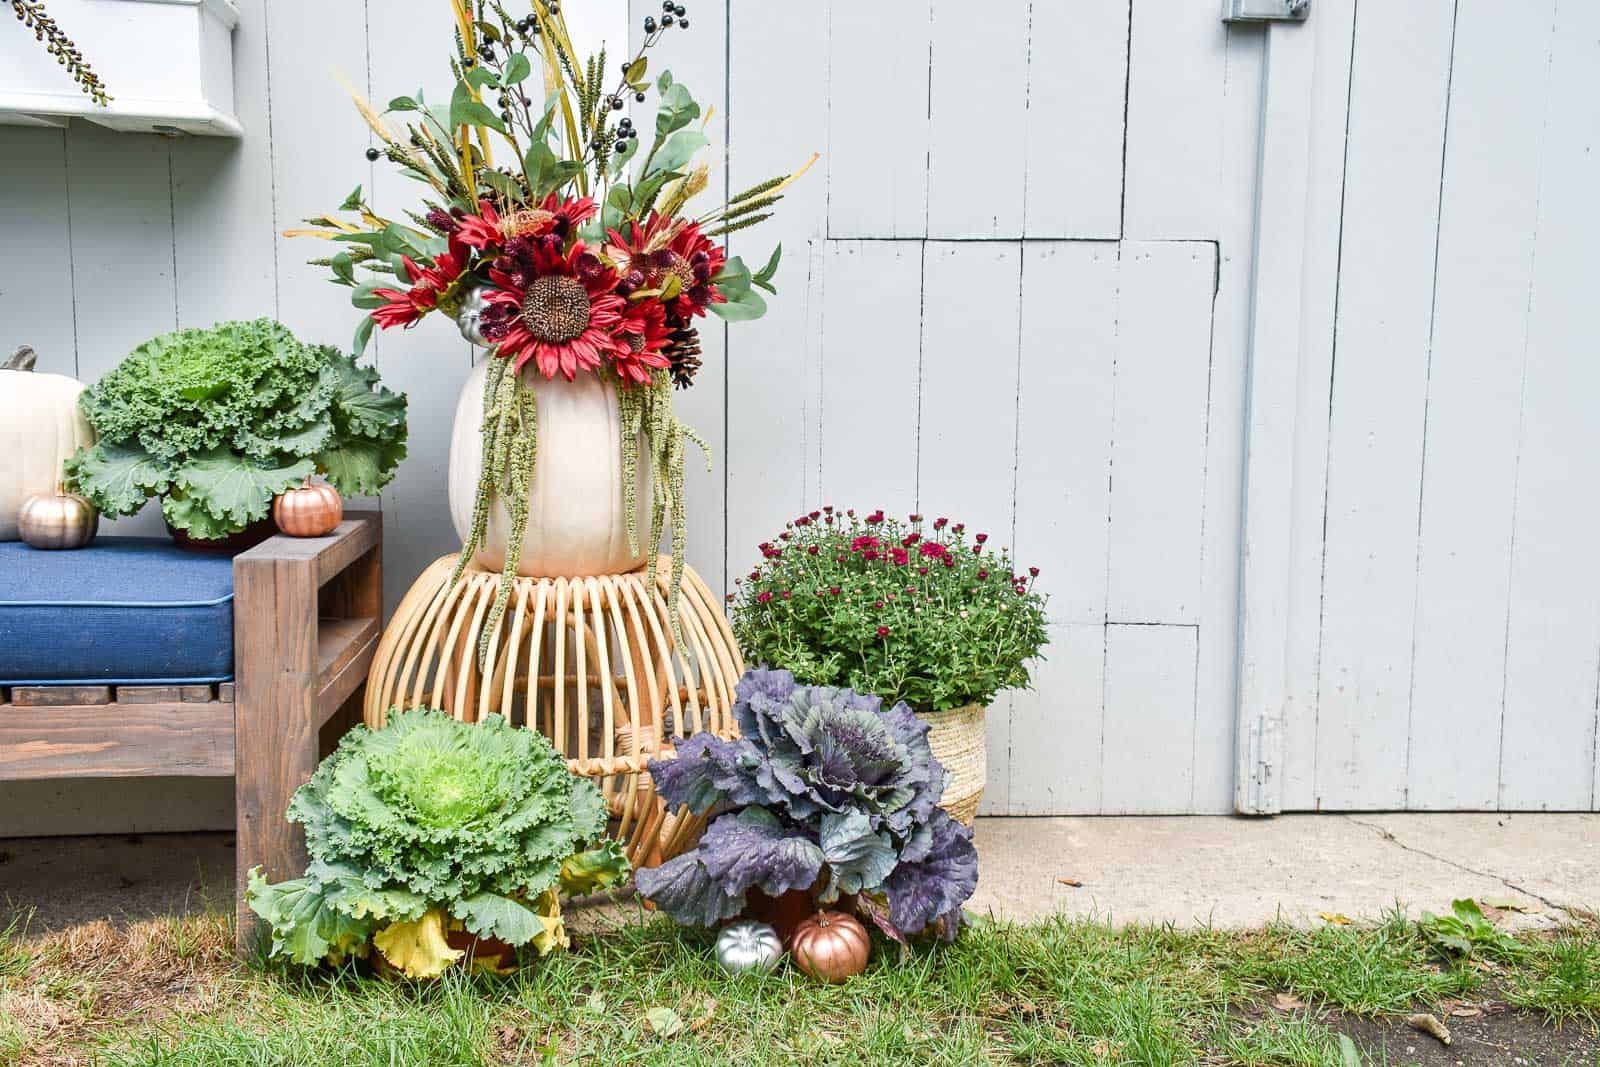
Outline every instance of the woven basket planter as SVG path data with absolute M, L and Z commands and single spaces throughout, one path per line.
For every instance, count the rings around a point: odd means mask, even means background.
M 968 827 L 973 824 L 982 796 L 986 780 L 986 744 L 985 707 L 973 704 L 950 710 L 916 714 L 930 726 L 928 738 L 932 753 L 944 768 L 948 779 L 939 804 L 954 818 Z

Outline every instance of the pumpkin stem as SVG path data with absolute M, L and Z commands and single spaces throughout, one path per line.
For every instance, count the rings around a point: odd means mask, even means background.
M 22 344 L 0 366 L 0 370 L 33 371 L 36 365 L 36 352 L 30 345 Z

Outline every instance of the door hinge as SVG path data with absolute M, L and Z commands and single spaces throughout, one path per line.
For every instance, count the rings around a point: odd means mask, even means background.
M 1283 21 L 1305 21 L 1309 16 L 1311 0 L 1223 0 L 1223 21 L 1233 23 Z

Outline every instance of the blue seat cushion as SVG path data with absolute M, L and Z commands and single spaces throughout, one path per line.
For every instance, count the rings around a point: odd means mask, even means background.
M 233 675 L 232 558 L 185 551 L 164 539 L 101 536 L 85 548 L 69 551 L 37 551 L 20 542 L 0 542 L 0 684 L 127 684 L 196 683 L 229 680 Z

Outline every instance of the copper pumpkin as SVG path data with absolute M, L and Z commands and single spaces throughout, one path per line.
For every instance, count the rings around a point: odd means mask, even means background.
M 286 535 L 297 537 L 318 537 L 331 533 L 342 520 L 343 510 L 342 498 L 337 490 L 325 483 L 313 484 L 308 477 L 302 486 L 285 491 L 273 501 L 273 518 L 279 530 Z
M 864 971 L 870 954 L 870 940 L 864 927 L 858 920 L 841 912 L 823 911 L 801 922 L 792 936 L 791 953 L 796 964 L 806 974 L 827 982 L 841 982 Z
M 23 502 L 16 517 L 18 531 L 21 541 L 36 549 L 76 549 L 88 544 L 97 533 L 99 517 L 98 512 L 84 497 L 58 489 L 55 493 L 39 493 L 28 496 Z

